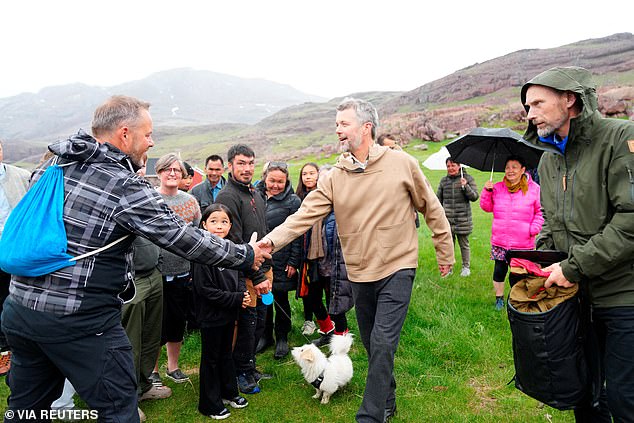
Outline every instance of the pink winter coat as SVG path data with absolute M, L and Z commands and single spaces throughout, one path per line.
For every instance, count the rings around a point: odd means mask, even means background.
M 504 182 L 495 183 L 492 191 L 482 190 L 480 200 L 480 208 L 486 212 L 493 212 L 491 244 L 506 249 L 535 249 L 535 237 L 541 229 L 544 221 L 541 210 L 540 201 L 540 186 L 528 178 L 528 190 L 524 196 L 521 190 L 514 193 L 509 192 Z

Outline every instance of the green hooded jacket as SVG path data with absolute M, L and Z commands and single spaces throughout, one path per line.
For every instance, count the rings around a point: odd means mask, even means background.
M 568 259 L 561 262 L 563 274 L 571 282 L 588 283 L 593 305 L 599 307 L 634 306 L 634 121 L 603 118 L 599 112 L 596 90 L 589 70 L 577 67 L 558 67 L 543 72 L 525 84 L 521 91 L 522 104 L 526 105 L 526 91 L 532 85 L 540 85 L 563 91 L 574 92 L 583 105 L 581 113 L 572 120 L 564 155 L 553 145 L 540 142 L 535 125 L 530 120 L 524 138 L 544 151 L 538 168 L 541 187 L 541 200 L 545 221 L 537 242 L 537 249 L 554 249 L 568 252 Z

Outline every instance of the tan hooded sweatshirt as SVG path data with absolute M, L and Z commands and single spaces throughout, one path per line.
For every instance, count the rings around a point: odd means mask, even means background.
M 349 152 L 340 156 L 333 170 L 319 179 L 317 188 L 305 198 L 300 209 L 265 237 L 273 241 L 275 252 L 304 233 L 334 209 L 338 230 L 349 278 L 352 282 L 373 282 L 384 278 L 399 270 L 418 267 L 418 234 L 415 224 L 414 209 L 422 213 L 431 232 L 438 263 L 444 265 L 451 265 L 455 262 L 450 227 L 443 210 L 431 186 L 419 167 L 417 161 L 406 153 L 375 145 L 370 148 L 368 161 L 365 169 L 353 161 Z

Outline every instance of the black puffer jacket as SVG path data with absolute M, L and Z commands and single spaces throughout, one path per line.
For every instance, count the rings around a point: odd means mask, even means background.
M 324 220 L 323 232 L 326 248 L 326 259 L 330 264 L 330 289 L 329 314 L 341 314 L 346 312 L 354 306 L 351 282 L 348 279 L 348 277 L 339 237 L 337 233 L 337 227 L 334 213 L 332 211 Z
M 441 179 L 437 192 L 437 195 L 445 211 L 446 217 L 450 224 L 452 233 L 463 235 L 467 235 L 471 233 L 473 229 L 471 206 L 470 203 L 476 201 L 479 196 L 475 182 L 472 176 L 467 174 L 466 170 L 463 167 L 463 174 L 468 183 L 463 188 L 460 183 L 461 175 L 451 176 L 447 175 Z
M 300 267 L 302 246 L 302 237 L 299 237 L 285 247 L 273 254 L 273 290 L 285 292 L 295 290 L 297 285 L 297 272 L 292 278 L 288 278 L 285 270 L 287 265 L 295 267 L 296 269 Z M 267 199 L 266 210 L 266 219 L 268 228 L 271 230 L 284 222 L 286 218 L 297 211 L 301 205 L 301 201 L 298 196 L 294 194 L 290 181 L 287 180 L 285 190 L 281 193 Z M 265 186 L 263 182 L 258 184 L 257 187 L 266 199 Z

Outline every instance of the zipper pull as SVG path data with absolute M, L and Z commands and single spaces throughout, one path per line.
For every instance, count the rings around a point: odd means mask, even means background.
M 565 173 L 562 178 L 562 184 L 564 193 L 567 190 L 566 175 Z

